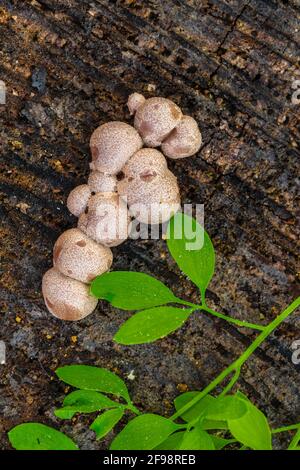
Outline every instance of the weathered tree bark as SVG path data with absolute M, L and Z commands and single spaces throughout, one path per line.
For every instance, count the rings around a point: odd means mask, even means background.
M 256 335 L 248 330 L 241 331 L 217 319 L 195 314 L 181 330 L 167 338 L 148 346 L 122 347 L 112 343 L 112 335 L 129 314 L 111 308 L 105 303 L 100 303 L 97 312 L 77 324 L 63 323 L 46 312 L 41 295 L 41 277 L 50 265 L 53 244 L 61 232 L 75 224 L 65 205 L 69 191 L 87 178 L 89 157 L 88 138 L 96 126 L 108 120 L 131 120 L 125 105 L 128 94 L 133 91 L 169 97 L 197 120 L 203 133 L 204 143 L 198 156 L 169 163 L 178 178 L 184 202 L 205 203 L 205 226 L 213 240 L 217 254 L 216 274 L 208 292 L 209 305 L 244 320 L 268 323 L 297 295 L 297 252 L 299 204 L 299 105 L 292 103 L 292 84 L 299 76 L 300 7 L 298 1 L 176 0 L 157 1 L 55 0 L 2 1 L 0 8 L 1 46 L 0 77 L 7 85 L 7 105 L 0 105 L 1 167 L 1 323 L 0 339 L 7 344 L 7 364 L 0 366 L 1 448 L 10 448 L 5 432 L 22 421 L 40 421 L 63 429 L 84 448 L 105 448 L 112 435 L 99 444 L 87 429 L 88 418 L 79 418 L 66 424 L 54 420 L 52 410 L 60 403 L 65 391 L 63 384 L 53 379 L 53 372 L 58 365 L 77 363 L 99 365 L 117 371 L 124 379 L 133 369 L 135 378 L 129 385 L 136 404 L 146 411 L 168 414 L 177 391 L 200 389 L 237 356 Z M 300 339 L 299 314 L 295 313 L 245 366 L 239 385 L 267 414 L 274 427 L 298 420 L 300 412 L 299 367 L 291 363 L 292 341 Z M 114 250 L 114 269 L 136 270 L 156 275 L 179 294 L 195 301 L 198 295 L 195 289 L 177 269 L 167 253 L 165 241 L 127 241 Z

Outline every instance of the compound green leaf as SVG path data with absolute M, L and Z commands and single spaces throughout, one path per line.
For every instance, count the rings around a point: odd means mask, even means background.
M 9 440 L 12 446 L 17 450 L 78 450 L 77 445 L 67 436 L 51 427 L 38 423 L 25 423 L 17 426 L 10 430 L 8 434 Z
M 98 392 L 89 390 L 76 390 L 65 397 L 62 408 L 55 410 L 54 414 L 58 417 L 62 419 L 70 419 L 77 413 L 90 413 L 101 410 L 107 408 L 112 408 L 120 406 L 119 403 L 114 402 L 104 395 Z
M 192 431 L 186 431 L 186 432 L 180 445 L 180 450 L 215 450 L 215 447 L 211 437 L 207 432 L 196 426 Z
M 149 343 L 166 336 L 170 333 L 180 328 L 192 312 L 192 309 L 183 309 L 165 306 L 142 311 L 135 314 L 126 321 L 120 328 L 114 338 L 115 341 L 120 344 L 127 345 Z
M 129 310 L 139 310 L 166 304 L 172 302 L 176 302 L 176 298 L 169 288 L 153 277 L 143 273 L 119 271 L 109 272 L 95 278 L 91 285 L 91 293 L 98 298 L 106 300 L 113 306 L 120 309 Z
M 116 437 L 113 441 L 110 447 L 110 450 L 149 450 L 153 449 L 166 439 L 171 434 L 175 432 L 180 427 L 170 420 L 161 416 L 153 414 L 143 414 L 130 421 Z
M 122 397 L 129 402 L 130 399 L 126 385 L 123 380 L 113 373 L 105 369 L 92 366 L 78 365 L 71 365 L 57 368 L 56 373 L 59 379 L 72 386 L 80 389 L 87 390 L 98 391 L 111 394 Z
M 155 450 L 179 450 L 185 431 L 178 431 L 169 436 L 168 438 L 156 447 L 155 446 Z
M 115 409 L 109 410 L 103 413 L 96 418 L 89 428 L 96 432 L 97 441 L 103 437 L 110 432 L 113 428 L 119 421 L 122 417 L 124 413 L 124 409 Z
M 219 397 L 213 402 L 209 404 L 205 411 L 205 418 L 213 420 L 222 420 L 226 421 L 230 419 L 237 419 L 243 416 L 247 411 L 247 407 L 245 402 L 236 395 L 230 395 L 226 396 Z
M 272 437 L 270 428 L 266 416 L 242 394 L 238 393 L 236 395 L 243 399 L 245 404 L 247 405 L 247 412 L 242 416 L 240 418 L 228 421 L 228 426 L 230 431 L 234 438 L 240 442 L 245 446 L 255 450 L 272 450 Z
M 209 395 L 207 395 L 204 397 L 189 409 L 180 416 L 184 421 L 189 422 L 194 420 L 200 417 L 205 414 L 205 411 L 209 405 L 213 406 L 217 399 Z M 178 411 L 184 406 L 197 396 L 201 392 L 194 391 L 186 392 L 182 394 L 175 398 L 174 403 L 176 411 Z
M 177 213 L 170 221 L 168 229 L 168 238 L 167 243 L 169 251 L 183 273 L 187 275 L 191 281 L 199 287 L 202 294 L 204 295 L 206 289 L 213 275 L 215 266 L 215 254 L 213 245 L 207 233 L 196 220 L 189 216 L 182 213 Z

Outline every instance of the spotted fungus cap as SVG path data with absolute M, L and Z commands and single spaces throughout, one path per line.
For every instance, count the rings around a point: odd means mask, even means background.
M 103 173 L 96 171 L 92 171 L 89 176 L 88 179 L 88 185 L 91 191 L 95 193 L 102 192 L 115 192 L 116 190 L 116 185 L 117 181 L 116 176 L 112 175 L 103 174 Z
M 67 206 L 70 212 L 78 218 L 80 214 L 84 212 L 87 206 L 88 202 L 89 199 L 91 195 L 91 191 L 88 185 L 87 184 L 83 184 L 76 187 L 71 191 L 67 199 Z
M 93 133 L 90 140 L 90 145 L 92 157 L 91 169 L 107 174 L 112 175 L 117 174 L 122 168 L 128 159 L 138 150 L 143 146 L 142 140 L 137 131 L 131 126 L 123 122 L 115 121 L 113 122 L 109 122 L 98 127 Z
M 161 145 L 164 140 L 178 124 L 182 116 L 182 113 L 180 109 L 175 103 L 168 99 L 159 97 L 154 97 L 146 100 L 136 110 L 134 121 L 134 126 L 140 134 L 146 146 L 151 147 L 156 147 Z
M 113 259 L 112 252 L 108 247 L 98 244 L 89 238 L 80 230 L 75 227 L 62 233 L 54 245 L 53 256 L 53 264 L 55 268 L 65 275 L 85 283 L 89 283 L 97 276 L 102 274 L 110 269 Z
M 44 274 L 42 282 L 42 290 L 46 306 L 51 313 L 58 318 L 65 320 L 75 321 L 83 318 L 93 312 L 97 305 L 97 299 L 89 293 L 89 286 L 77 280 L 71 278 L 64 275 L 54 268 L 52 268 Z
M 166 222 L 180 207 L 180 195 L 176 177 L 171 172 L 168 168 L 164 157 L 159 151 L 151 149 L 142 149 L 133 156 L 128 162 L 123 169 L 123 173 L 124 177 L 117 184 L 119 195 L 126 200 L 129 207 L 130 214 L 141 222 L 149 224 L 156 224 Z
M 202 139 L 200 131 L 197 123 L 192 117 L 188 116 L 183 116 L 177 126 L 163 142 L 161 147 L 163 152 L 167 157 L 175 159 L 187 157 L 191 156 L 198 152 L 202 143 Z
M 125 202 L 121 199 L 117 193 L 98 193 L 90 198 L 87 213 L 82 214 L 78 221 L 78 228 L 82 230 L 86 235 L 97 242 L 109 247 L 116 246 L 122 243 L 127 239 L 130 232 L 130 216 Z

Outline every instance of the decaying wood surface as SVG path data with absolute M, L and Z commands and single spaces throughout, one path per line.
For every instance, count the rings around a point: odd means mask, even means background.
M 63 323 L 49 315 L 44 306 L 40 289 L 42 275 L 51 264 L 52 247 L 59 234 L 76 223 L 64 204 L 71 188 L 87 180 L 89 157 L 88 138 L 96 126 L 108 120 L 131 120 L 125 105 L 129 92 L 137 91 L 149 96 L 159 95 L 171 98 L 198 121 L 205 142 L 197 157 L 169 163 L 178 178 L 183 202 L 205 203 L 205 225 L 213 240 L 217 254 L 217 268 L 208 295 L 209 305 L 243 320 L 268 323 L 297 295 L 297 254 L 299 202 L 299 104 L 292 104 L 293 84 L 299 77 L 300 5 L 298 1 L 260 0 L 160 1 L 56 0 L 8 1 L 0 2 L 0 77 L 7 85 L 7 104 L 0 105 L 1 167 L 1 324 L 0 337 L 7 345 L 7 363 L 0 366 L 1 448 L 10 448 L 5 431 L 23 421 L 39 421 L 62 429 L 76 440 L 82 448 L 106 448 L 113 434 L 101 443 L 95 441 L 85 416 L 63 423 L 53 417 L 53 409 L 60 404 L 67 389 L 53 377 L 57 365 L 77 363 L 92 364 L 110 368 L 125 378 L 130 374 L 129 387 L 136 404 L 143 410 L 166 414 L 171 412 L 173 398 L 181 391 L 200 389 L 237 356 L 255 336 L 253 332 L 236 328 L 216 319 L 195 314 L 181 330 L 165 339 L 148 346 L 122 347 L 112 342 L 113 334 L 128 315 L 101 302 L 95 314 L 78 323 Z M 251 359 L 244 368 L 239 385 L 267 414 L 274 426 L 300 421 L 299 367 L 291 361 L 293 340 L 300 340 L 299 313 L 293 315 Z M 197 300 L 197 291 L 177 269 L 167 253 L 165 241 L 127 241 L 114 250 L 114 269 L 135 270 L 153 274 L 188 299 Z

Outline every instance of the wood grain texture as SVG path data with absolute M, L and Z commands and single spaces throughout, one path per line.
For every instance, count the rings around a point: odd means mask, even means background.
M 180 331 L 152 345 L 124 347 L 112 343 L 113 334 L 128 315 L 100 302 L 95 314 L 76 324 L 63 323 L 47 314 L 40 291 L 42 273 L 50 266 L 53 244 L 61 232 L 75 224 L 65 205 L 69 190 L 87 179 L 89 157 L 88 138 L 96 126 L 109 120 L 131 120 L 125 105 L 128 94 L 135 90 L 148 96 L 161 95 L 172 99 L 199 122 L 204 141 L 201 151 L 193 158 L 169 162 L 169 167 L 178 176 L 183 202 L 205 203 L 205 224 L 217 251 L 217 269 L 208 294 L 209 305 L 239 318 L 255 322 L 270 322 L 299 292 L 299 155 L 299 105 L 291 104 L 292 84 L 299 76 L 300 6 L 298 1 L 176 0 L 156 1 L 56 0 L 0 1 L 0 77 L 7 85 L 7 105 L 0 105 L 1 172 L 0 187 L 1 207 L 1 338 L 7 344 L 7 364 L 0 367 L 0 444 L 3 449 L 9 448 L 6 431 L 19 422 L 35 420 L 61 428 L 76 440 L 82 448 L 106 448 L 113 434 L 99 444 L 87 429 L 88 417 L 63 424 L 53 417 L 53 408 L 60 403 L 66 390 L 52 375 L 58 365 L 77 363 L 93 364 L 116 370 L 124 379 L 133 369 L 136 379 L 128 384 L 136 404 L 146 411 L 168 414 L 178 390 L 200 389 L 237 356 L 256 335 L 203 315 L 194 315 Z M 300 420 L 299 367 L 291 362 L 291 343 L 300 338 L 299 313 L 293 315 L 263 346 L 245 366 L 239 385 L 267 414 L 274 426 Z M 114 269 L 134 270 L 153 274 L 173 288 L 177 294 L 196 301 L 197 291 L 180 273 L 168 255 L 164 241 L 127 241 L 114 250 Z

